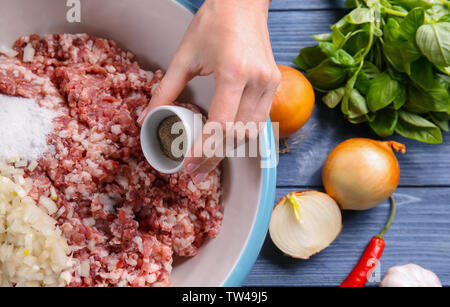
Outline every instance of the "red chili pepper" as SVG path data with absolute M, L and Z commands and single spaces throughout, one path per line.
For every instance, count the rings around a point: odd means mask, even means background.
M 376 266 L 383 253 L 385 245 L 384 236 L 385 232 L 387 231 L 393 220 L 395 215 L 396 210 L 396 206 L 395 201 L 392 196 L 390 198 L 392 206 L 391 214 L 389 219 L 383 230 L 377 235 L 373 237 L 368 245 L 365 250 L 361 258 L 358 263 L 353 270 L 348 276 L 341 284 L 340 287 L 364 287 Z

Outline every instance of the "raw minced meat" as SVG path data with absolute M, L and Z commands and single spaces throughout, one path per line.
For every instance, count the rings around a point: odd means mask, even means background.
M 145 161 L 140 147 L 138 117 L 149 102 L 153 91 L 164 75 L 161 71 L 151 72 L 140 69 L 131 52 L 123 51 L 111 40 L 95 38 L 84 34 L 54 34 L 41 37 L 34 35 L 19 38 L 13 48 L 19 53 L 14 59 L 0 55 L 0 93 L 36 99 L 39 105 L 56 111 L 59 115 L 54 121 L 54 133 L 48 138 L 51 149 L 39 162 L 35 169 L 26 173 L 35 183 L 29 195 L 37 201 L 41 195 L 51 195 L 52 189 L 56 190 L 58 211 L 53 215 L 73 251 L 72 255 L 77 263 L 70 286 L 165 286 L 170 284 L 173 256 L 195 256 L 206 238 L 217 236 L 222 220 L 223 210 L 220 204 L 221 189 L 219 168 L 213 171 L 205 181 L 196 185 L 185 172 L 170 175 L 160 174 Z M 33 59 L 28 62 L 21 61 L 26 46 L 31 46 L 35 52 Z

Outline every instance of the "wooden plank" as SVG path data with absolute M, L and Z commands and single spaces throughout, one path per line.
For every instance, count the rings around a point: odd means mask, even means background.
M 312 35 L 320 33 L 330 32 L 329 25 L 336 22 L 345 14 L 343 10 L 335 11 L 280 11 L 270 12 L 268 22 L 272 45 L 277 63 L 290 65 L 298 54 L 300 49 L 304 47 L 317 44 Z
M 284 256 L 274 245 L 268 236 L 258 259 L 244 285 L 249 286 L 337 286 L 353 268 L 372 236 L 379 233 L 387 219 L 389 212 L 389 203 L 385 203 L 369 211 L 355 212 L 344 212 L 343 217 L 344 228 L 337 240 L 328 248 L 307 260 L 294 259 Z M 401 188 L 394 194 L 397 201 L 397 214 L 391 228 L 386 234 L 386 248 L 380 262 L 381 278 L 390 266 L 411 263 L 415 263 L 433 271 L 438 275 L 444 285 L 450 286 L 450 260 L 448 256 L 450 249 L 450 188 Z M 276 197 L 280 197 L 291 191 L 290 189 L 279 189 Z M 376 286 L 378 282 L 370 282 L 368 286 Z
M 272 10 L 305 10 L 318 9 L 326 9 L 345 8 L 344 0 L 272 0 L 270 8 Z
M 344 8 L 344 0 L 284 0 L 273 0 L 270 7 L 271 10 L 301 10 L 322 9 Z M 204 0 L 188 0 L 193 4 L 199 8 L 204 1 Z
M 196 7 L 200 7 L 204 1 L 205 0 L 188 0 L 188 2 L 189 2 L 195 6 Z
M 321 186 L 321 169 L 330 151 L 338 144 L 347 139 L 357 137 L 375 137 L 365 125 L 353 125 L 345 121 L 339 111 L 329 109 L 319 100 L 313 115 L 308 124 L 299 131 L 299 144 L 292 145 L 292 149 L 297 152 L 282 155 L 278 166 L 278 176 L 277 180 L 278 186 Z M 444 143 L 439 145 L 432 145 L 424 144 L 397 136 L 389 138 L 406 144 L 407 151 L 405 155 L 397 154 L 401 170 L 400 186 L 447 186 L 450 182 L 450 161 L 449 157 L 450 151 L 450 138 L 448 134 L 444 134 Z
M 286 154 L 281 157 L 278 169 L 278 186 L 321 186 L 321 168 L 330 151 L 339 143 L 349 138 L 356 137 L 375 137 L 365 125 L 353 125 L 344 120 L 339 110 L 330 110 L 317 98 L 316 108 L 309 122 L 298 134 L 304 139 L 292 147 L 297 153 Z M 336 22 L 342 15 L 343 11 L 294 11 L 290 12 L 270 12 L 269 23 L 272 45 L 277 63 L 293 66 L 292 62 L 301 48 L 315 43 L 312 37 L 314 33 L 327 32 L 329 23 Z M 450 136 L 445 133 L 443 145 L 429 145 L 403 138 L 398 136 L 389 138 L 405 143 L 407 147 L 407 154 L 399 157 L 402 172 L 400 184 L 408 186 L 428 186 L 433 185 L 444 186 L 450 184 Z

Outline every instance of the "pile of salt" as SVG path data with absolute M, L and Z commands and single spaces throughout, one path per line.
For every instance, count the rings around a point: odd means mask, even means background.
M 53 129 L 53 120 L 57 114 L 54 111 L 41 107 L 32 99 L 28 99 L 2 95 L 0 93 L 0 159 L 7 159 L 16 156 L 30 161 L 35 160 L 42 156 L 49 148 L 47 141 L 48 135 L 52 133 Z

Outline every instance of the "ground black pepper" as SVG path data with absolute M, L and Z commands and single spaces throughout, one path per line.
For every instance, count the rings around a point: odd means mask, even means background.
M 172 129 L 173 125 L 177 123 L 182 123 L 179 117 L 175 115 L 166 118 L 161 122 L 158 128 L 158 137 L 163 153 L 172 160 L 180 162 L 183 161 L 185 154 L 185 147 L 187 142 L 184 125 L 182 125 L 182 129 L 177 133 L 172 133 Z M 180 142 L 178 150 L 172 151 L 172 143 L 184 133 L 184 139 Z

